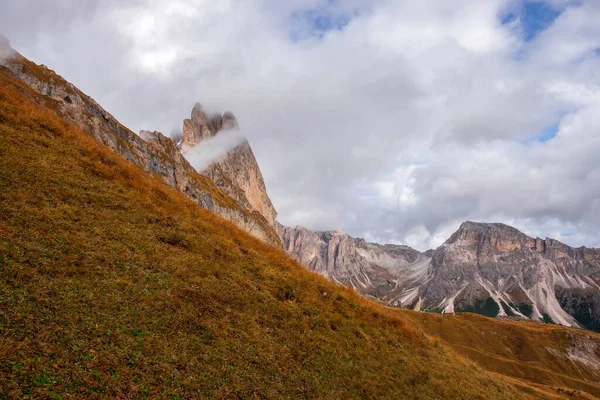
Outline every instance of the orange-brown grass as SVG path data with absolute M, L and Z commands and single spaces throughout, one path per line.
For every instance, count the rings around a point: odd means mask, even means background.
M 422 313 L 398 309 L 398 313 L 411 319 L 419 329 L 439 339 L 457 353 L 471 359 L 484 369 L 511 377 L 513 383 L 518 381 L 520 386 L 533 388 L 556 395 L 559 388 L 589 392 L 589 397 L 582 393 L 579 398 L 590 398 L 600 397 L 600 366 L 594 368 L 569 359 L 568 354 L 573 342 L 587 336 L 600 342 L 600 335 L 586 330 L 565 328 L 560 326 L 538 322 L 499 320 L 469 313 L 461 313 L 454 315 L 445 315 L 430 313 Z
M 405 318 L 303 269 L 280 250 L 268 246 L 198 206 L 151 175 L 109 151 L 32 100 L 34 94 L 24 95 L 0 72 L 0 398 L 327 398 L 504 399 L 521 397 L 513 388 L 434 344 L 407 324 Z

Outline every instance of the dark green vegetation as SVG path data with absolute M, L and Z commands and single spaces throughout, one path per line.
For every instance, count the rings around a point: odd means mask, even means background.
M 47 102 L 0 72 L 0 398 L 333 398 L 490 399 L 523 398 L 510 386 L 431 341 L 411 325 L 403 315 L 370 302 L 303 269 L 282 251 L 266 245 L 198 206 L 163 183 L 96 143 L 91 137 L 62 121 L 53 111 L 37 104 Z
M 515 316 L 515 314 L 511 308 L 511 307 L 507 305 L 504 301 L 501 301 L 501 305 L 503 309 L 507 316 Z
M 427 309 L 421 311 L 425 312 L 438 313 L 442 313 L 443 309 L 439 308 L 425 308 Z
M 594 305 L 600 301 L 600 294 L 582 294 L 572 293 L 568 291 L 562 290 L 557 292 L 557 298 L 562 308 L 574 316 L 579 323 L 586 328 L 600 333 L 600 324 L 598 321 L 598 316 L 593 313 L 595 312 Z
M 500 310 L 498 305 L 492 298 L 488 297 L 485 301 L 481 300 L 477 300 L 474 305 L 458 305 L 455 312 L 470 312 L 479 314 L 484 315 L 490 317 L 495 317 L 499 314 Z
M 531 305 L 523 303 L 524 304 L 519 304 L 517 307 L 520 312 L 524 315 L 530 318 L 533 312 L 533 309 Z
M 551 323 L 553 324 L 554 322 L 550 316 L 546 313 L 543 313 L 543 316 L 542 321 L 545 323 Z

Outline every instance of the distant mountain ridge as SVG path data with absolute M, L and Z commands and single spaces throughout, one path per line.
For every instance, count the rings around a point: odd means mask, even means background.
M 304 265 L 336 282 L 351 286 L 361 293 L 375 297 L 394 306 L 424 311 L 451 312 L 469 311 L 491 316 L 512 316 L 596 330 L 600 330 L 600 249 L 574 248 L 553 239 L 532 238 L 505 224 L 465 222 L 446 242 L 433 251 L 420 252 L 407 246 L 372 244 L 340 232 L 311 232 L 304 228 L 279 227 L 285 247 L 289 254 Z

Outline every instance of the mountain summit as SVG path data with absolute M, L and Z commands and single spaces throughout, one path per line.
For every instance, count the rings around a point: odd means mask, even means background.
M 434 277 L 421 288 L 420 295 L 427 300 L 427 305 L 442 308 L 447 311 L 475 311 L 490 315 L 517 316 L 557 323 L 569 326 L 583 326 L 596 330 L 600 328 L 600 253 L 600 249 L 573 248 L 553 239 L 532 238 L 507 225 L 466 222 L 441 246 L 433 254 L 431 266 Z
M 232 112 L 219 113 L 215 113 L 209 116 L 200 103 L 196 103 L 191 112 L 191 117 L 183 121 L 183 149 L 185 153 L 205 139 L 213 137 L 222 130 L 238 129 L 239 127 L 236 119 Z
M 210 179 L 225 193 L 236 200 L 246 208 L 263 216 L 270 227 L 275 228 L 277 213 L 267 193 L 263 177 L 253 152 L 247 140 L 243 138 L 239 144 L 227 152 L 226 156 L 212 163 L 205 170 L 199 171 Z M 184 153 L 191 151 L 196 145 L 201 145 L 203 141 L 215 137 L 221 132 L 239 129 L 237 120 L 232 112 L 218 113 L 209 116 L 198 102 L 192 110 L 190 119 L 185 119 L 183 123 L 183 138 L 182 149 Z

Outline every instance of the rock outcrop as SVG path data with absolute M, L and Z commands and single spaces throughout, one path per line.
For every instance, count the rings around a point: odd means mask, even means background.
M 419 252 L 406 246 L 370 244 L 340 232 L 328 232 L 314 233 L 300 227 L 294 228 L 280 227 L 283 243 L 290 255 L 309 268 L 337 282 L 351 286 L 362 293 L 374 296 L 395 306 L 441 312 L 475 312 L 494 317 L 498 316 L 526 318 L 570 326 L 580 326 L 600 331 L 600 249 L 574 248 L 552 239 L 531 238 L 508 225 L 465 222 L 447 241 L 434 251 Z
M 275 229 L 275 224 L 277 213 L 267 193 L 262 174 L 252 150 L 247 140 L 243 139 L 239 145 L 228 151 L 225 157 L 213 163 L 204 170 L 199 172 L 211 179 L 219 188 L 246 208 L 262 215 L 270 226 Z M 183 120 L 183 138 L 182 149 L 185 154 L 203 141 L 211 138 L 223 131 L 238 129 L 238 124 L 234 115 L 230 112 L 208 116 L 200 104 L 196 104 L 192 110 L 190 119 Z
M 389 244 L 383 245 L 366 242 L 364 239 L 354 238 L 340 231 L 312 232 L 302 227 L 290 228 L 279 224 L 279 230 L 286 250 L 293 258 L 310 269 L 336 282 L 353 287 L 361 293 L 381 299 L 395 305 L 402 305 L 406 303 L 405 297 L 412 292 L 418 293 L 419 285 L 428 278 L 431 257 L 407 246 Z
M 0 60 L 0 69 L 15 79 L 15 85 L 25 84 L 40 94 L 36 100 L 59 114 L 62 118 L 95 137 L 99 142 L 150 173 L 155 173 L 176 189 L 182 192 L 199 205 L 232 222 L 256 237 L 274 246 L 281 247 L 281 242 L 274 225 L 274 211 L 262 213 L 249 206 L 249 202 L 242 199 L 228 196 L 234 189 L 225 191 L 221 189 L 208 177 L 197 172 L 182 155 L 177 145 L 169 138 L 158 132 L 142 131 L 139 136 L 125 127 L 91 98 L 48 68 L 33 63 L 18 53 L 13 51 L 13 56 Z M 264 184 L 261 179 L 262 187 L 258 191 L 263 190 L 265 198 Z M 225 116 L 225 125 L 231 121 Z
M 600 249 L 573 248 L 553 239 L 532 238 L 507 225 L 465 222 L 447 241 L 434 252 L 431 266 L 434 277 L 420 288 L 420 295 L 428 306 L 450 311 L 474 311 L 493 316 L 518 316 L 570 326 L 584 326 L 594 329 L 598 328 L 600 305 L 597 298 L 600 293 Z

